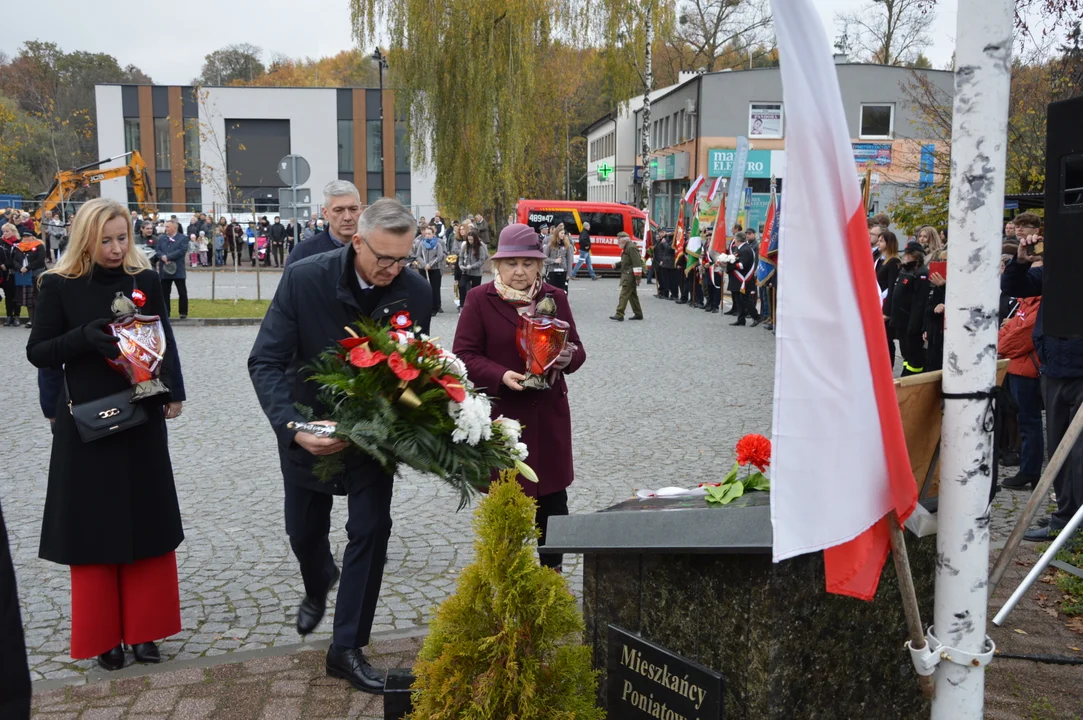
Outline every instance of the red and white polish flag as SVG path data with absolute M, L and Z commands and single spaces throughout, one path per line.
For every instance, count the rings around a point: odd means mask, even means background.
M 685 203 L 692 203 L 700 188 L 705 183 L 705 178 L 701 173 L 690 186 L 684 197 Z
M 869 600 L 875 593 L 890 546 L 886 517 L 894 511 L 902 524 L 916 506 L 917 488 L 910 467 L 888 356 L 878 290 L 869 248 L 866 221 L 836 71 L 828 39 L 810 0 L 772 0 L 787 120 L 787 174 L 780 233 L 776 352 L 771 503 L 775 562 L 806 553 L 824 550 L 827 591 Z M 808 228 L 818 228 L 813 242 Z

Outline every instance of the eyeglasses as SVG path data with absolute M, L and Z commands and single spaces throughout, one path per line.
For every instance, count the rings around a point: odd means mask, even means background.
M 397 258 L 378 254 L 364 237 L 359 235 L 362 241 L 368 249 L 374 255 L 378 267 L 385 269 L 395 266 L 403 267 L 414 261 L 415 257 L 411 255 Z

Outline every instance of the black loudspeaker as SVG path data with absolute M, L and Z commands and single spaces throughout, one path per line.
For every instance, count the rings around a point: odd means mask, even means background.
M 1083 338 L 1083 95 L 1048 105 L 1043 284 L 1043 332 L 1047 335 L 1068 338 Z

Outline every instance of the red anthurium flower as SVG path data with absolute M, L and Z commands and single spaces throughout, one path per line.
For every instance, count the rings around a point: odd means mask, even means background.
M 358 347 L 369 341 L 369 338 L 365 337 L 354 337 L 350 336 L 339 341 L 340 346 L 348 350 Z
M 409 312 L 404 310 L 395 313 L 391 318 L 390 323 L 392 327 L 398 330 L 407 330 L 411 328 L 412 322 Z
M 373 367 L 388 358 L 384 353 L 372 350 L 365 344 L 351 349 L 349 353 L 349 362 L 356 367 L 363 368 Z
M 740 439 L 736 445 L 737 461 L 740 465 L 752 464 L 762 472 L 770 465 L 771 451 L 771 441 L 762 435 L 754 434 L 748 434 Z
M 402 380 L 407 382 L 415 379 L 419 376 L 420 372 L 418 368 L 411 365 L 397 352 L 393 352 L 387 360 L 389 366 L 395 374 Z
M 145 294 L 139 289 L 134 289 L 132 293 L 132 300 L 136 307 L 141 308 L 145 305 L 147 298 Z
M 445 375 L 438 378 L 434 378 L 435 382 L 443 387 L 450 399 L 456 402 L 463 402 L 466 397 L 466 392 L 465 388 L 459 379 L 452 375 Z

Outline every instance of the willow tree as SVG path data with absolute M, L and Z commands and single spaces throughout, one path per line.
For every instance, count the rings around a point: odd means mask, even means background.
M 518 198 L 528 194 L 532 179 L 538 177 L 529 148 L 553 121 L 549 102 L 561 92 L 549 82 L 544 61 L 552 45 L 551 34 L 567 13 L 559 0 L 349 0 L 355 37 L 362 47 L 369 47 L 379 26 L 390 32 L 390 84 L 394 87 L 396 112 L 405 119 L 415 161 L 436 166 L 436 196 L 441 205 L 453 211 L 483 212 L 491 209 L 499 222 Z
M 589 29 L 604 49 L 605 62 L 615 97 L 626 99 L 642 94 L 644 102 L 641 117 L 640 153 L 644 170 L 640 176 L 641 188 L 640 201 L 643 207 L 647 207 L 650 184 L 649 159 L 652 151 L 650 133 L 650 96 L 655 84 L 653 58 L 659 39 L 671 37 L 675 21 L 674 4 L 665 0 L 599 0 L 584 2 L 580 7 L 580 24 Z

